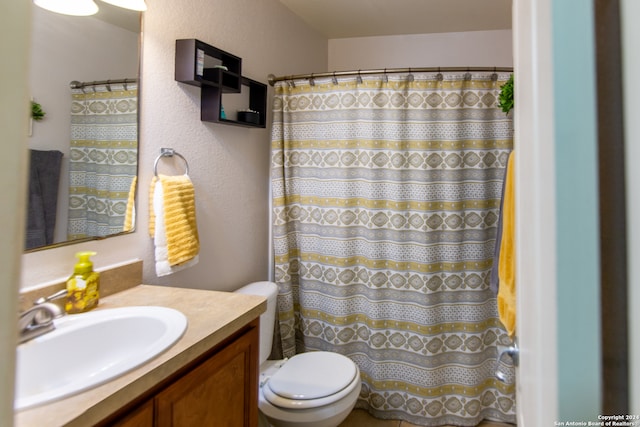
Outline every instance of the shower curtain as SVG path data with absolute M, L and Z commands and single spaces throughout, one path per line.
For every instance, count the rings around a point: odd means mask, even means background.
M 273 111 L 272 156 L 275 279 L 279 287 L 278 308 L 283 356 L 320 349 L 349 356 L 360 368 L 363 388 L 357 405 L 379 418 L 404 420 L 424 426 L 452 425 L 471 426 L 485 419 L 515 423 L 515 391 L 513 366 L 497 361 L 496 344 L 510 342 L 497 316 L 496 302 L 489 285 L 504 168 L 512 143 L 512 121 L 496 106 L 500 87 L 510 77 L 503 73 L 444 73 L 304 80 L 276 83 Z M 507 375 L 507 383 L 499 382 L 494 375 L 497 367 Z
M 124 227 L 130 190 L 134 191 L 133 185 L 137 172 L 137 83 L 92 86 L 72 90 L 71 123 L 70 172 L 68 238 L 101 237 L 122 232 Z

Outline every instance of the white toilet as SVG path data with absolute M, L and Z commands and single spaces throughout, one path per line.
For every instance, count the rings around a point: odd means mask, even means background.
M 320 351 L 298 354 L 289 359 L 276 361 L 266 360 L 271 352 L 276 310 L 277 285 L 271 282 L 255 282 L 239 289 L 238 293 L 263 296 L 267 299 L 267 309 L 260 319 L 260 372 L 259 407 L 261 414 L 261 426 L 266 424 L 263 415 L 273 427 L 336 427 L 345 419 L 354 407 L 360 392 L 361 384 L 359 369 L 352 360 L 345 356 L 336 353 Z

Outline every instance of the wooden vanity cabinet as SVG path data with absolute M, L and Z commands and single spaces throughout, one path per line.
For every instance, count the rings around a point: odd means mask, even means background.
M 189 427 L 202 426 L 231 427 L 256 427 L 258 420 L 258 376 L 259 326 L 257 318 L 244 329 L 206 354 L 206 355 L 157 389 L 140 405 L 122 415 L 117 415 L 103 425 L 122 427 Z
M 150 400 L 140 406 L 128 414 L 118 420 L 115 420 L 113 423 L 107 424 L 113 427 L 149 427 L 154 426 L 154 404 L 153 400 Z

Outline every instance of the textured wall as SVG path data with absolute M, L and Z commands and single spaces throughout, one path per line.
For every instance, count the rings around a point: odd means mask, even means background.
M 243 58 L 243 75 L 266 83 L 267 74 L 289 72 L 293 69 L 309 71 L 326 68 L 326 40 L 306 28 L 276 1 L 253 0 L 227 1 L 193 0 L 187 3 L 168 0 L 154 0 L 149 7 L 159 12 L 146 14 L 145 24 L 142 102 L 141 108 L 143 145 L 140 158 L 142 165 L 151 166 L 161 147 L 173 147 L 187 158 L 196 188 L 198 226 L 201 238 L 200 264 L 177 275 L 157 280 L 153 269 L 151 240 L 147 238 L 140 239 L 144 245 L 145 281 L 149 283 L 179 283 L 191 287 L 221 289 L 234 289 L 251 281 L 266 279 L 268 266 L 268 200 L 270 136 L 269 131 L 205 123 L 200 121 L 200 89 L 174 81 L 174 39 L 194 37 Z M 139 203 L 139 218 L 143 219 L 140 226 L 146 226 L 147 203 Z M 151 174 L 149 169 L 141 175 L 141 189 L 146 192 Z
M 152 284 L 166 284 L 218 290 L 232 290 L 250 281 L 267 279 L 268 270 L 268 248 L 269 222 L 268 217 L 269 151 L 270 129 L 253 129 L 200 122 L 200 89 L 174 81 L 174 40 L 181 38 L 196 38 L 243 58 L 243 74 L 250 78 L 266 83 L 268 74 L 306 73 L 326 69 L 327 40 L 307 27 L 277 0 L 191 0 L 187 3 L 168 0 L 148 0 L 149 11 L 145 12 L 142 63 L 139 189 L 137 208 L 137 231 L 131 235 L 23 255 L 23 288 L 68 275 L 73 264 L 73 252 L 89 248 L 99 251 L 94 263 L 99 267 L 137 258 L 144 260 L 144 282 Z M 172 147 L 185 156 L 190 164 L 190 175 L 196 186 L 197 216 L 201 241 L 200 261 L 197 266 L 159 280 L 155 274 L 152 242 L 147 233 L 148 221 L 148 189 L 153 170 L 153 163 L 162 147 Z M 162 161 L 161 172 L 171 173 L 171 161 Z
M 13 408 L 15 353 L 15 346 L 17 335 L 17 308 L 18 290 L 17 283 L 20 267 L 19 248 L 23 247 L 24 242 L 23 231 L 25 226 L 27 161 L 26 154 L 26 136 L 28 103 L 27 76 L 28 69 L 29 27 L 30 3 L 20 1 L 3 3 L 0 18 L 0 57 L 4 58 L 0 83 L 1 100 L 0 105 L 0 131 L 3 143 L 2 155 L 3 163 L 0 169 L 0 195 L 2 199 L 0 206 L 0 231 L 2 235 L 0 242 L 0 352 L 1 356 L 0 365 L 0 426 L 13 426 Z
M 427 34 L 333 39 L 329 41 L 329 70 L 373 69 L 415 67 L 427 67 L 450 66 L 463 67 L 470 66 L 509 67 L 513 66 L 512 37 L 512 30 L 496 30 L 492 31 L 459 32 Z

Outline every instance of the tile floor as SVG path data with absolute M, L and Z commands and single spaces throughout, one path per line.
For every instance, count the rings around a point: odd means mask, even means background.
M 339 427 L 419 427 L 406 421 L 388 420 L 382 420 L 374 418 L 365 411 L 360 409 L 354 409 L 348 417 Z M 487 421 L 483 421 L 476 427 L 515 427 L 514 425 Z

